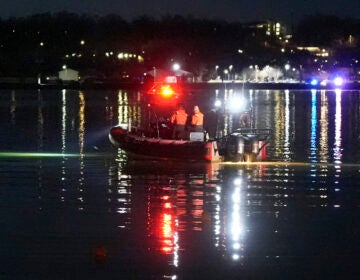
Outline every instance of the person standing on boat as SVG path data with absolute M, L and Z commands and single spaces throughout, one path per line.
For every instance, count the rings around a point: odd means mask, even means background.
M 240 128 L 251 128 L 252 121 L 251 116 L 251 109 L 245 111 L 240 114 L 239 122 Z
M 202 112 L 200 110 L 198 106 L 194 106 L 193 114 L 191 118 L 191 131 L 194 132 L 202 132 L 204 131 L 203 124 L 204 116 Z
M 180 104 L 177 111 L 175 111 L 172 115 L 170 119 L 172 126 L 173 124 L 173 129 L 172 138 L 175 139 L 185 139 L 185 128 L 188 116 L 188 115 L 185 110 L 184 105 Z

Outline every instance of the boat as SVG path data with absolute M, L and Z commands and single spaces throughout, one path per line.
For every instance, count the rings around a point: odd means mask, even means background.
M 217 141 L 205 141 L 201 138 L 204 133 L 190 133 L 190 140 L 183 140 L 165 139 L 158 137 L 151 137 L 145 135 L 143 130 L 133 129 L 128 129 L 128 127 L 119 125 L 111 128 L 109 135 L 110 142 L 116 147 L 120 148 L 133 155 L 136 155 L 144 157 L 168 159 L 195 160 L 193 161 L 219 161 L 220 159 L 219 153 L 216 145 Z
M 240 128 L 230 134 L 219 139 L 207 139 L 205 132 L 189 132 L 189 139 L 177 140 L 162 137 L 161 133 L 158 129 L 158 134 L 148 133 L 142 129 L 134 128 L 126 124 L 124 125 L 118 125 L 111 128 L 109 134 L 109 139 L 113 146 L 124 150 L 131 156 L 146 158 L 169 159 L 198 161 L 211 162 L 227 161 L 238 162 L 250 162 L 262 160 L 266 157 L 266 149 L 268 138 L 271 133 L 269 129 Z
M 169 102 L 176 106 L 183 95 L 183 90 L 181 86 L 168 78 L 165 82 L 157 83 L 145 94 L 152 99 L 147 99 L 147 111 L 140 127 L 134 126 L 129 118 L 128 123 L 115 126 L 110 129 L 109 136 L 110 142 L 116 147 L 124 150 L 129 155 L 133 157 L 170 159 L 213 162 L 225 161 L 240 162 L 249 162 L 262 160 L 266 158 L 266 149 L 271 132 L 270 129 L 259 129 L 253 127 L 253 113 L 252 108 L 242 108 L 240 116 L 239 128 L 224 136 L 216 138 L 210 138 L 206 131 L 202 132 L 187 132 L 183 139 L 171 139 L 172 135 L 172 125 L 169 118 L 158 117 L 164 115 L 170 115 L 163 112 L 159 115 L 159 109 L 170 108 Z M 242 102 L 236 101 L 235 103 L 241 104 Z

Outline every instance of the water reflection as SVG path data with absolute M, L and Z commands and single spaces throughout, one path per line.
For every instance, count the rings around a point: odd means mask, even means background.
M 358 127 L 356 114 L 342 114 L 344 103 L 341 90 L 332 91 L 316 90 L 305 92 L 254 90 L 228 90 L 223 92 L 215 90 L 203 99 L 202 94 L 189 98 L 187 105 L 190 109 L 193 102 L 200 105 L 204 110 L 207 130 L 214 137 L 221 137 L 230 133 L 239 126 L 239 114 L 230 111 L 224 107 L 216 107 L 211 103 L 215 100 L 227 105 L 238 97 L 245 97 L 249 107 L 253 108 L 255 127 L 273 129 L 269 150 L 269 160 L 319 162 L 327 162 L 342 163 L 344 158 L 351 162 L 351 155 L 358 154 L 357 139 L 348 137 L 356 137 L 356 131 Z M 143 95 L 139 92 L 133 92 L 122 90 L 112 93 L 106 93 L 101 103 L 86 92 L 77 92 L 66 90 L 61 90 L 61 119 L 56 120 L 56 114 L 50 114 L 49 108 L 44 110 L 45 103 L 54 102 L 40 90 L 36 91 L 37 123 L 38 128 L 36 132 L 37 146 L 32 148 L 39 151 L 51 149 L 61 140 L 61 153 L 76 151 L 81 154 L 88 152 L 93 137 L 104 137 L 110 126 L 122 123 L 145 127 L 150 125 L 152 111 L 157 110 L 158 116 L 169 117 L 169 108 L 149 108 Z M 14 127 L 23 125 L 24 116 L 28 106 L 18 102 L 16 97 L 19 93 L 11 90 L 8 101 L 10 114 L 9 124 Z M 359 106 L 352 94 L 347 92 L 346 101 L 347 112 L 357 111 Z M 56 124 L 51 130 L 44 126 L 57 121 L 62 124 L 58 131 L 54 131 Z M 87 138 L 85 124 L 88 128 L 91 133 Z M 352 144 L 353 146 L 342 147 L 344 142 Z M 53 137 L 58 133 L 62 136 L 60 140 Z M 78 140 L 78 145 L 74 146 L 74 140 Z M 100 108 L 94 110 L 94 103 Z M 94 120 L 98 126 L 94 128 Z M 89 99 L 90 105 L 85 105 Z M 17 119 L 22 121 L 17 124 Z M 26 144 L 31 145 L 32 141 Z
M 10 114 L 11 118 L 10 120 L 12 125 L 15 125 L 16 123 L 16 109 L 17 107 L 16 94 L 14 90 L 11 91 L 10 109 Z
M 38 147 L 39 151 L 42 151 L 43 149 L 44 129 L 44 122 L 43 107 L 44 107 L 42 95 L 40 91 L 38 93 L 38 129 L 37 133 L 38 139 Z
M 335 119 L 335 132 L 334 147 L 333 152 L 334 150 L 334 155 L 333 155 L 335 163 L 341 163 L 342 155 L 342 132 L 341 128 L 342 120 L 342 113 L 341 109 L 342 105 L 342 98 L 341 100 L 342 95 L 342 91 L 338 88 L 335 92 L 336 96 Z
M 290 146 L 291 148 L 290 142 L 291 138 L 290 119 L 290 99 L 289 92 L 287 89 L 285 92 L 285 103 L 284 122 L 284 128 L 285 132 L 284 139 L 284 145 L 283 143 L 284 148 L 284 152 L 283 153 L 284 157 L 284 161 L 290 161 L 291 159 L 291 153 Z
M 246 193 L 242 190 L 243 186 L 242 178 L 236 178 L 233 182 L 233 191 L 230 202 L 233 205 L 229 205 L 231 210 L 229 222 L 231 228 L 229 241 L 232 242 L 227 246 L 232 249 L 230 254 L 232 254 L 232 259 L 236 261 L 244 257 L 244 248 L 245 230 L 246 232 L 244 217 L 243 217 L 245 210 L 244 204 L 244 200 L 243 195 Z
M 79 211 L 83 211 L 84 209 L 83 205 L 85 202 L 85 198 L 83 194 L 84 192 L 84 162 L 85 134 L 85 130 L 86 132 L 85 123 L 85 110 L 86 106 L 85 97 L 84 93 L 81 90 L 79 93 L 79 111 L 78 115 L 79 123 L 78 131 L 79 143 L 79 169 L 78 190 L 78 195 L 79 205 L 78 209 Z
M 350 144 L 357 143 L 344 130 L 344 123 L 354 123 L 357 115 L 345 114 L 344 103 L 352 98 L 340 91 L 332 92 L 323 91 L 296 93 L 289 91 L 280 92 L 254 91 L 249 93 L 251 103 L 259 117 L 256 121 L 271 126 L 274 132 L 269 155 L 271 163 L 251 165 L 204 164 L 172 161 L 134 161 L 129 159 L 124 151 L 108 147 L 105 126 L 132 121 L 135 126 L 147 121 L 146 109 L 139 94 L 122 91 L 106 93 L 101 99 L 88 93 L 63 90 L 57 97 L 47 95 L 40 91 L 25 96 L 13 91 L 1 97 L 9 102 L 0 104 L 1 115 L 7 115 L 3 119 L 10 133 L 0 132 L 0 140 L 4 147 L 12 146 L 15 150 L 22 150 L 11 135 L 11 128 L 27 130 L 28 122 L 34 122 L 35 132 L 28 134 L 28 142 L 32 151 L 61 151 L 61 158 L 6 158 L 0 162 L 3 183 L 0 198 L 6 213 L 2 218 L 7 224 L 2 235 L 3 244 L 14 244 L 15 251 L 10 254 L 23 259 L 23 267 L 31 271 L 40 263 L 50 263 L 59 275 L 74 263 L 83 274 L 95 271 L 89 268 L 88 251 L 104 242 L 109 253 L 102 273 L 112 275 L 147 274 L 156 279 L 176 279 L 194 273 L 210 280 L 214 274 L 225 280 L 232 276 L 241 278 L 246 271 L 254 272 L 277 265 L 293 268 L 302 263 L 306 269 L 315 258 L 316 268 L 328 266 L 327 260 L 340 256 L 347 258 L 355 256 L 358 235 L 352 231 L 359 224 L 353 217 L 359 207 L 359 194 L 358 165 L 345 165 L 345 153 L 359 154 Z M 228 114 L 214 125 L 231 129 L 237 116 Z M 104 131 L 102 137 L 107 143 L 95 150 L 92 143 L 100 131 Z M 19 232 L 29 240 L 25 248 L 18 244 Z M 346 102 L 347 106 L 357 110 L 360 103 Z M 33 103 L 25 104 L 18 101 L 26 97 Z M 5 260 L 4 267 L 11 267 L 12 260 Z M 70 157 L 68 153 L 76 151 L 77 157 Z M 32 254 L 23 258 L 24 249 Z M 55 249 L 56 254 L 49 253 L 48 247 Z M 294 162 L 301 158 L 308 164 Z M 22 114 L 28 109 L 35 114 Z M 220 92 L 216 98 L 222 98 Z
M 163 262 L 169 266 L 164 270 L 175 272 L 165 275 L 173 277 L 193 260 L 191 256 L 185 253 L 200 236 L 207 243 L 202 248 L 203 254 L 213 256 L 216 252 L 225 260 L 235 262 L 242 266 L 250 265 L 249 261 L 260 254 L 264 262 L 273 262 L 285 257 L 289 253 L 281 246 L 281 235 L 287 222 L 289 211 L 312 211 L 308 209 L 339 207 L 338 197 L 331 195 L 333 191 L 332 186 L 339 184 L 345 184 L 331 178 L 335 171 L 335 167 L 325 169 L 321 166 L 308 166 L 308 168 L 272 166 L 263 165 L 254 167 L 229 167 L 220 165 L 202 166 L 186 166 L 176 163 L 163 163 L 149 163 L 139 162 L 127 167 L 119 165 L 119 171 L 134 174 L 126 179 L 131 181 L 133 186 L 146 186 L 144 195 L 147 199 L 145 221 L 149 243 L 149 251 L 169 257 Z M 123 228 L 128 230 L 132 227 L 131 223 L 140 221 L 128 219 L 129 224 Z M 257 219 L 268 220 L 258 228 Z M 127 211 L 141 210 L 133 204 Z M 316 180 L 312 175 L 312 171 L 317 174 Z M 263 240 L 276 240 L 268 243 Z M 193 168 L 198 170 L 189 174 Z M 140 194 L 132 193 L 133 197 Z
M 311 127 L 310 146 L 310 153 L 309 160 L 312 162 L 317 162 L 317 156 L 316 158 L 317 148 L 317 131 L 318 127 L 317 112 L 317 95 L 316 90 L 311 90 Z
M 42 192 L 41 199 L 42 213 L 47 214 L 51 208 L 64 215 L 63 208 L 74 218 L 89 219 L 76 226 L 89 231 L 74 238 L 74 242 L 89 243 L 89 238 L 95 240 L 90 244 L 98 244 L 97 231 L 107 236 L 109 255 L 114 265 L 120 266 L 125 256 L 136 263 L 149 262 L 160 279 L 179 277 L 191 267 L 206 259 L 213 267 L 228 266 L 230 262 L 242 269 L 250 269 L 254 264 L 267 265 L 283 261 L 290 263 L 289 254 L 295 261 L 303 254 L 287 244 L 287 236 L 298 233 L 297 219 L 305 220 L 311 224 L 304 229 L 310 236 L 314 234 L 312 227 L 323 218 L 315 218 L 320 213 L 315 209 L 348 208 L 357 204 L 359 200 L 343 200 L 352 193 L 352 189 L 347 188 L 350 171 L 341 167 L 345 177 L 334 178 L 335 166 L 325 169 L 320 166 L 278 166 L 274 165 L 240 166 L 229 166 L 218 164 L 184 164 L 177 162 L 128 162 L 120 153 L 116 161 L 109 160 L 106 171 L 102 165 L 103 159 L 84 158 L 83 167 L 78 165 L 78 159 L 69 158 L 65 167 L 66 171 L 61 177 L 66 183 L 66 192 L 58 194 L 56 170 L 46 172 L 55 166 L 46 160 L 33 167 L 45 170 L 37 175 L 38 192 Z M 303 244 L 310 253 L 313 248 L 309 245 Z M 67 199 L 61 199 L 62 206 L 55 202 L 62 197 Z M 311 220 L 307 221 L 307 215 L 314 215 Z M 317 173 L 316 178 L 312 177 L 312 172 Z M 82 179 L 82 183 L 77 182 L 76 178 Z M 77 212 L 86 214 L 78 217 Z M 63 225 L 64 230 L 71 225 Z M 48 232 L 44 228 L 44 234 L 52 234 Z M 121 240 L 121 245 L 117 245 L 117 240 Z M 63 219 L 57 219 L 58 224 Z
M 320 119 L 319 121 L 320 123 L 319 150 L 319 162 L 328 162 L 329 160 L 329 142 L 328 144 L 329 139 L 328 135 L 329 129 L 329 107 L 328 98 L 325 90 L 321 90 Z

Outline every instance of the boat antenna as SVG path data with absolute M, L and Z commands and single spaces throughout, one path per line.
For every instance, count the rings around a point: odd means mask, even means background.
M 152 107 L 151 104 L 148 104 L 148 106 L 150 109 L 149 114 L 153 113 L 154 116 L 156 121 L 156 128 L 157 138 L 160 138 L 159 125 L 159 120 L 157 115 L 155 111 Z M 150 119 L 151 119 L 149 116 L 149 121 L 150 123 Z
M 159 120 L 157 115 L 155 111 L 153 109 L 153 112 L 155 116 L 156 122 L 156 126 L 157 138 L 160 138 L 159 127 Z

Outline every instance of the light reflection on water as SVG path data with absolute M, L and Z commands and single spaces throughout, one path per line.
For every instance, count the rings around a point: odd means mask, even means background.
M 205 114 L 206 127 L 212 137 L 220 137 L 229 133 L 239 126 L 239 114 L 230 112 L 226 105 L 239 96 L 247 97 L 249 105 L 253 108 L 255 117 L 253 121 L 255 127 L 272 129 L 273 133 L 268 151 L 269 160 L 317 162 L 356 162 L 359 157 L 359 126 L 358 121 L 359 111 L 358 106 L 359 102 L 357 92 L 336 90 L 332 91 L 316 90 L 300 92 L 286 90 L 282 91 L 249 90 L 245 92 L 238 92 L 234 90 L 230 90 L 224 93 L 216 91 L 210 94 L 203 92 L 189 96 L 186 105 L 190 113 L 193 104 L 199 104 Z M 102 92 L 96 97 L 96 92 L 89 92 L 63 90 L 59 92 L 38 91 L 34 92 L 20 92 L 13 91 L 2 93 L 2 107 L 3 122 L 10 130 L 15 144 L 4 137 L 3 150 L 13 150 L 17 147 L 23 150 L 60 152 L 59 147 L 63 153 L 76 151 L 82 154 L 98 148 L 96 141 L 104 140 L 106 134 L 111 126 L 120 123 L 129 123 L 133 126 L 148 126 L 148 122 L 153 118 L 153 110 L 159 116 L 169 116 L 170 108 L 160 109 L 148 106 L 140 92 L 129 92 L 125 90 Z M 214 107 L 214 100 L 222 100 L 223 108 Z M 18 128 L 22 129 L 23 134 L 19 135 L 15 133 Z M 29 140 L 24 142 L 25 134 Z M 57 137 L 60 132 L 61 138 Z M 34 125 L 37 129 L 33 130 Z
M 354 270 L 353 255 L 360 250 L 357 244 L 359 220 L 355 218 L 359 208 L 359 172 L 357 142 L 359 100 L 355 94 L 340 92 L 320 92 L 258 91 L 250 92 L 253 107 L 258 117 L 255 124 L 273 128 L 274 134 L 267 152 L 270 160 L 275 163 L 244 165 L 210 164 L 170 161 L 133 161 L 121 150 L 117 151 L 110 147 L 107 137 L 108 128 L 119 122 L 134 121 L 135 126 L 147 121 L 146 110 L 138 93 L 130 95 L 127 91 L 95 93 L 65 91 L 59 92 L 12 92 L 1 93 L 0 114 L 3 129 L 0 134 L 1 151 L 55 152 L 57 157 L 15 157 L 3 153 L 0 163 L 1 179 L 0 203 L 3 210 L 0 218 L 4 225 L 0 234 L 3 247 L 1 276 L 31 275 L 33 279 L 45 279 L 48 275 L 61 278 L 109 277 L 115 273 L 138 279 L 170 279 L 191 279 L 194 272 L 199 279 L 229 279 L 254 276 L 267 276 L 269 271 L 275 271 L 274 277 L 279 277 L 291 272 L 301 272 L 308 276 L 338 273 Z M 215 124 L 225 134 L 233 127 L 237 119 L 235 115 L 226 115 L 224 125 Z M 204 104 L 192 96 L 191 102 L 196 102 L 210 114 L 211 104 Z M 328 267 L 328 262 L 338 265 L 336 270 Z M 353 131 L 349 133 L 347 123 L 353 124 Z M 309 164 L 292 163 L 302 160 Z M 345 111 L 343 101 L 349 105 Z M 14 269 L 21 263 L 21 270 Z

